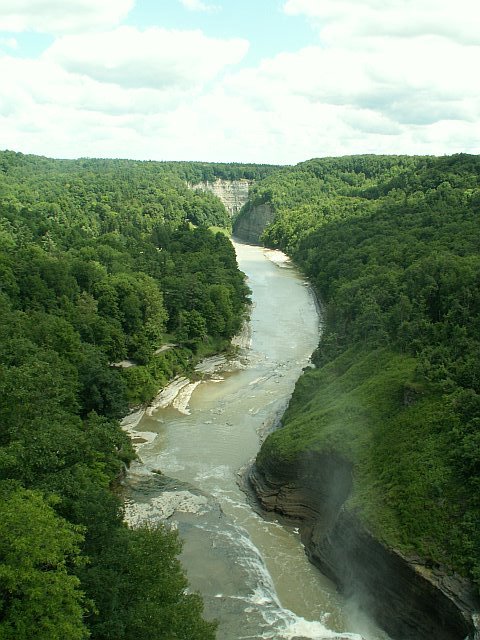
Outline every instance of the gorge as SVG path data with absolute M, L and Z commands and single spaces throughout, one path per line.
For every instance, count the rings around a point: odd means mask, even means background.
M 188 184 L 191 189 L 211 192 L 221 200 L 231 217 L 235 217 L 239 213 L 241 209 L 248 200 L 249 189 L 252 183 L 252 180 L 242 179 L 228 179 L 217 178 L 213 181 L 205 180 L 195 184 Z
M 449 157 L 365 156 L 315 159 L 293 167 L 93 160 L 62 161 L 2 151 L 0 338 L 2 568 L 16 583 L 2 586 L 3 606 L 0 629 L 21 640 L 31 640 L 37 614 L 48 628 L 45 640 L 94 640 L 179 637 L 190 640 L 214 640 L 217 617 L 219 639 L 287 638 L 394 640 L 477 640 L 480 573 L 479 431 L 480 385 L 478 212 L 480 199 L 480 159 L 462 154 Z M 234 233 L 251 243 L 236 242 L 237 257 L 227 234 L 233 220 L 216 196 L 186 184 L 213 183 L 223 180 L 221 192 L 232 197 L 230 182 L 248 182 L 249 199 L 234 222 Z M 145 407 L 162 387 L 141 423 L 129 422 L 130 439 L 117 422 L 131 407 Z M 124 468 L 130 464 L 125 512 L 118 484 Z M 322 297 L 322 336 L 319 344 L 318 316 L 313 289 Z M 180 538 L 161 522 L 179 529 L 188 581 L 179 563 Z M 251 324 L 240 333 L 251 288 Z M 58 586 L 53 603 L 46 587 L 53 578 Z M 37 600 L 27 597 L 33 579 Z
M 405 554 L 375 537 L 355 514 L 345 506 L 352 488 L 352 465 L 342 455 L 327 453 L 304 452 L 294 460 L 283 460 L 261 453 L 248 475 L 249 486 L 264 510 L 276 513 L 299 525 L 306 552 L 311 561 L 333 580 L 346 596 L 352 598 L 361 609 L 370 613 L 393 638 L 421 640 L 432 636 L 443 640 L 475 638 L 478 604 L 473 589 L 467 581 L 445 567 L 427 563 L 415 554 Z M 273 206 L 267 202 L 248 201 L 235 222 L 235 234 L 245 242 L 258 243 L 266 227 L 274 221 Z
M 368 612 L 393 638 L 415 640 L 430 638 L 445 640 L 476 638 L 476 601 L 471 588 L 466 581 L 439 567 L 427 567 L 419 557 L 407 557 L 377 539 L 362 523 L 355 513 L 343 507 L 352 486 L 352 470 L 350 464 L 334 453 L 312 454 L 287 462 L 262 456 L 249 472 L 249 482 L 257 498 L 264 509 L 284 516 L 299 526 L 307 555 L 315 565 L 335 582 L 345 596 L 353 599 L 361 609 Z
M 308 363 L 310 354 L 318 339 L 318 318 L 314 299 L 304 280 L 280 254 L 238 243 L 236 249 L 240 267 L 247 273 L 253 301 L 250 334 L 241 344 L 239 355 L 225 362 L 210 361 L 198 372 L 200 383 L 192 390 L 187 404 L 177 409 L 170 406 L 155 411 L 140 422 L 135 433 L 147 441 L 139 450 L 142 464 L 133 464 L 128 477 L 129 507 L 130 518 L 163 518 L 168 514 L 168 522 L 175 522 L 185 543 L 182 559 L 192 588 L 200 591 L 205 602 L 205 615 L 219 619 L 218 637 L 227 640 L 243 638 L 342 638 L 384 640 L 384 635 L 336 594 L 335 588 L 307 561 L 298 533 L 275 522 L 262 519 L 253 511 L 238 484 L 238 471 L 247 466 L 257 451 L 261 440 L 282 413 L 297 377 Z
M 322 294 L 342 291 L 326 310 L 325 334 L 313 359 L 319 370 L 306 370 L 298 382 L 280 429 L 268 437 L 248 475 L 250 486 L 263 509 L 299 526 L 308 557 L 347 595 L 372 616 L 393 638 L 422 640 L 433 637 L 451 640 L 478 637 L 479 603 L 475 584 L 446 561 L 450 528 L 461 520 L 455 502 L 462 492 L 451 476 L 451 454 L 444 449 L 449 420 L 455 421 L 445 395 L 439 403 L 439 387 L 430 386 L 414 358 L 411 345 L 404 342 L 399 349 L 394 337 L 387 338 L 391 318 L 385 310 L 407 291 L 415 305 L 415 294 L 399 286 L 387 303 L 386 284 L 392 262 L 400 275 L 415 258 L 400 260 L 392 242 L 392 257 L 382 252 L 389 241 L 384 224 L 394 227 L 392 213 L 397 213 L 398 237 L 411 225 L 419 235 L 433 219 L 428 206 L 407 208 L 407 194 L 395 209 L 382 202 L 382 188 L 388 193 L 390 183 L 365 191 L 349 186 L 368 181 L 369 157 L 350 159 L 312 161 L 292 170 L 289 175 L 273 176 L 254 188 L 250 202 L 236 221 L 235 232 L 257 243 L 263 232 L 266 245 L 287 249 L 316 283 Z M 436 241 L 454 253 L 462 243 L 454 247 L 441 236 L 442 224 L 451 224 L 450 211 L 443 221 L 436 220 L 430 243 L 421 247 L 427 254 Z M 446 161 L 450 172 L 460 171 L 469 159 L 460 157 Z M 457 567 L 464 563 L 465 540 L 458 545 Z M 467 206 L 460 212 L 467 225 L 474 214 Z M 453 428 L 449 448 L 455 450 L 459 432 Z M 479 525 L 477 510 L 470 515 L 473 533 Z M 410 165 L 405 173 L 420 171 L 411 159 L 404 159 Z M 375 334 L 385 313 L 384 334 Z M 375 260 L 383 253 L 375 281 Z M 438 212 L 438 201 L 432 198 L 431 210 Z M 378 174 L 370 183 L 382 184 Z M 419 486 L 405 474 L 418 478 Z

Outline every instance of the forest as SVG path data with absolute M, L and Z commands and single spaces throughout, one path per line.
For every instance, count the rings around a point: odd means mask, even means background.
M 74 640 L 88 637 L 99 640 L 180 638 L 186 640 L 215 638 L 215 623 L 204 621 L 200 596 L 191 594 L 177 556 L 181 545 L 175 533 L 153 525 L 130 529 L 124 523 L 119 483 L 123 470 L 136 455 L 118 422 L 132 407 L 146 402 L 177 373 L 191 371 L 199 358 L 228 348 L 247 311 L 249 292 L 227 236 L 208 227 L 228 229 L 231 222 L 223 205 L 212 194 L 187 190 L 183 164 L 88 159 L 63 161 L 5 151 L 0 153 L 0 637 L 5 640 Z M 134 365 L 123 369 L 122 360 Z
M 186 184 L 219 178 L 255 180 L 248 207 L 269 202 L 276 216 L 264 233 L 263 243 L 286 251 L 312 281 L 323 307 L 323 335 L 310 368 L 301 376 L 280 429 L 268 437 L 259 455 L 289 459 L 310 449 L 335 451 L 352 461 L 355 486 L 347 504 L 378 537 L 406 554 L 420 555 L 429 566 L 449 567 L 480 585 L 480 157 L 462 154 L 446 157 L 366 156 L 314 159 L 292 167 L 253 165 L 82 159 L 60 160 L 0 151 L 0 638 L 7 640 L 93 639 L 98 640 L 214 639 L 215 623 L 204 621 L 200 596 L 191 593 L 178 559 L 180 543 L 175 533 L 150 525 L 131 530 L 124 524 L 119 479 L 135 454 L 118 421 L 134 406 L 147 402 L 176 374 L 190 372 L 201 357 L 227 349 L 248 311 L 249 292 L 227 235 L 232 220 L 214 195 L 188 189 Z
M 347 504 L 379 539 L 411 556 L 421 557 L 428 566 L 443 566 L 480 583 L 480 157 L 460 154 L 447 157 L 365 156 L 316 159 L 276 172 L 253 186 L 250 206 L 268 202 L 275 212 L 275 221 L 264 231 L 263 243 L 287 251 L 312 281 L 323 305 L 323 336 L 313 358 L 315 368 L 306 371 L 300 379 L 280 429 L 269 436 L 259 455 L 288 460 L 307 450 L 333 451 L 350 460 L 354 470 L 354 487 Z

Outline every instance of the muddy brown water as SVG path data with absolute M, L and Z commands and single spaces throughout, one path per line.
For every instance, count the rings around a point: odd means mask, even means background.
M 164 520 L 178 528 L 184 543 L 182 558 L 192 589 L 201 593 L 205 600 L 205 617 L 218 619 L 218 640 L 322 638 L 361 638 L 377 640 L 387 638 L 350 603 L 344 602 L 330 582 L 307 560 L 297 530 L 273 520 L 267 522 L 254 511 L 238 485 L 239 473 L 256 455 L 262 439 L 284 410 L 296 382 L 318 342 L 320 321 L 312 291 L 302 275 L 286 261 L 283 254 L 236 242 L 237 259 L 252 291 L 252 311 L 248 331 L 244 332 L 238 357 L 228 362 L 215 359 L 207 362 L 201 384 L 187 389 L 178 410 L 171 406 L 157 410 L 142 419 L 135 431 L 146 433 L 148 442 L 140 447 L 141 462 L 133 465 L 127 480 L 130 521 Z

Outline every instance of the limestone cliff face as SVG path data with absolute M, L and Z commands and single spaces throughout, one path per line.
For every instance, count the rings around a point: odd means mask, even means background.
M 239 239 L 252 244 L 259 244 L 261 235 L 266 227 L 274 220 L 274 212 L 271 206 L 267 203 L 254 205 L 248 202 L 250 186 L 253 182 L 245 179 L 235 180 L 228 180 L 218 179 L 212 182 L 206 181 L 196 184 L 188 184 L 189 188 L 210 191 L 221 200 L 231 216 L 235 218 L 233 233 Z
M 274 511 L 295 520 L 300 526 L 307 554 L 312 562 L 334 581 L 347 597 L 353 597 L 392 637 L 401 640 L 477 640 L 474 619 L 478 604 L 467 583 L 438 569 L 431 569 L 412 559 L 408 559 L 398 552 L 377 540 L 344 505 L 352 487 L 352 472 L 350 464 L 340 457 L 330 453 L 311 453 L 290 462 L 279 462 L 260 455 L 257 462 L 251 469 L 248 480 L 261 506 L 268 511 Z
M 241 212 L 235 222 L 233 231 L 235 236 L 241 240 L 251 244 L 259 244 L 261 235 L 265 229 L 274 219 L 274 212 L 270 204 L 264 203 L 265 204 L 252 205 L 248 204 Z
M 206 181 L 193 185 L 188 185 L 193 189 L 200 189 L 206 191 L 210 191 L 220 199 L 231 216 L 236 215 L 248 200 L 249 190 L 251 181 L 245 179 L 235 180 L 228 180 L 218 179 L 213 182 Z

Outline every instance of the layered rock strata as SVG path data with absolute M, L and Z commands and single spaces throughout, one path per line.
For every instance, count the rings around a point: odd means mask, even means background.
M 211 192 L 221 200 L 225 207 L 232 217 L 236 215 L 248 200 L 249 190 L 251 181 L 245 179 L 233 180 L 228 180 L 218 179 L 212 182 L 207 181 L 192 185 L 188 185 L 193 189 L 198 189 Z
M 433 569 L 403 555 L 379 541 L 364 527 L 357 516 L 346 509 L 344 503 L 352 488 L 352 468 L 346 460 L 333 454 L 310 452 L 290 462 L 279 462 L 260 455 L 256 464 L 251 468 L 248 480 L 261 506 L 268 511 L 273 511 L 294 520 L 300 527 L 307 554 L 311 561 L 336 583 L 347 598 L 353 598 L 360 607 L 365 610 L 394 638 L 401 640 L 475 640 L 479 637 L 475 625 L 478 604 L 468 583 L 439 569 Z
M 251 244 L 260 244 L 260 237 L 265 229 L 274 219 L 275 215 L 273 209 L 269 203 L 254 205 L 247 205 L 241 212 L 234 225 L 234 234 L 238 239 Z

